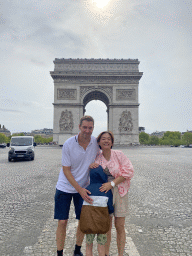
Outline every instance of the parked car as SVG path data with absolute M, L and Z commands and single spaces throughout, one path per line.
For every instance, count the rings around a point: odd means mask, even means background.
M 1 145 L 0 143 L 0 148 L 5 148 L 6 146 L 5 142 L 4 144 L 3 142 Z

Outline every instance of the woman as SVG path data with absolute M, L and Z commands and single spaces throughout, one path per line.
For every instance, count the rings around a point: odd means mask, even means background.
M 89 167 L 94 168 L 98 166 L 97 164 L 101 165 L 105 171 L 108 176 L 108 182 L 103 184 L 100 188 L 101 193 L 102 191 L 108 192 L 111 188 L 113 195 L 114 212 L 113 214 L 115 218 L 114 222 L 117 234 L 117 239 L 118 255 L 123 256 L 124 249 L 126 240 L 125 229 L 124 227 L 125 223 L 125 216 L 127 215 L 128 201 L 128 192 L 130 185 L 130 181 L 133 176 L 133 167 L 130 161 L 121 151 L 117 150 L 113 150 L 111 149 L 113 145 L 114 141 L 114 137 L 112 133 L 107 131 L 103 131 L 97 138 L 97 141 L 99 146 L 102 150 L 96 158 L 95 162 Z M 110 215 L 111 226 L 109 231 L 107 234 L 107 242 L 105 245 L 105 252 L 106 256 L 110 255 L 109 254 L 109 250 L 111 239 L 112 217 Z

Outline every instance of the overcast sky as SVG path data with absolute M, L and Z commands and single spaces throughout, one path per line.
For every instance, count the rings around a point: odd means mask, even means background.
M 192 85 L 191 81 L 192 37 L 192 0 L 105 0 L 99 1 L 93 0 L 0 0 L 1 16 L 0 24 L 1 29 L 0 49 L 1 53 L 0 64 L 0 123 L 12 132 L 25 131 L 53 127 L 53 114 L 54 84 L 49 72 L 54 70 L 53 59 L 58 58 L 109 58 L 140 59 L 139 71 L 144 73 L 139 85 L 139 126 L 145 126 L 146 132 L 161 131 L 181 131 L 192 130 Z M 91 114 L 96 120 L 95 136 L 101 130 L 106 129 L 106 107 L 101 101 L 93 101 L 86 106 L 87 114 Z

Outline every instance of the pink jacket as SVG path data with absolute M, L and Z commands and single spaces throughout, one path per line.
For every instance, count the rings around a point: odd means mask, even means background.
M 114 178 L 116 178 L 120 176 L 123 176 L 126 180 L 118 185 L 118 190 L 121 197 L 123 197 L 128 191 L 130 187 L 130 181 L 133 176 L 133 172 L 134 172 L 132 164 L 128 158 L 124 155 L 124 153 L 118 150 L 111 150 L 111 156 L 109 161 L 106 160 L 101 151 L 97 156 L 95 162 L 101 165 L 103 168 L 104 170 L 107 166 L 111 174 Z

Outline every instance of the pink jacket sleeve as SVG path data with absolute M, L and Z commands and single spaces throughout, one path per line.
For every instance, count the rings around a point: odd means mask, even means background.
M 133 166 L 131 162 L 124 154 L 125 153 L 118 151 L 120 152 L 116 152 L 116 154 L 118 158 L 118 160 L 121 166 L 119 174 L 119 176 L 123 176 L 127 181 L 127 179 L 129 180 L 133 177 L 134 173 L 133 175 L 134 171 Z

